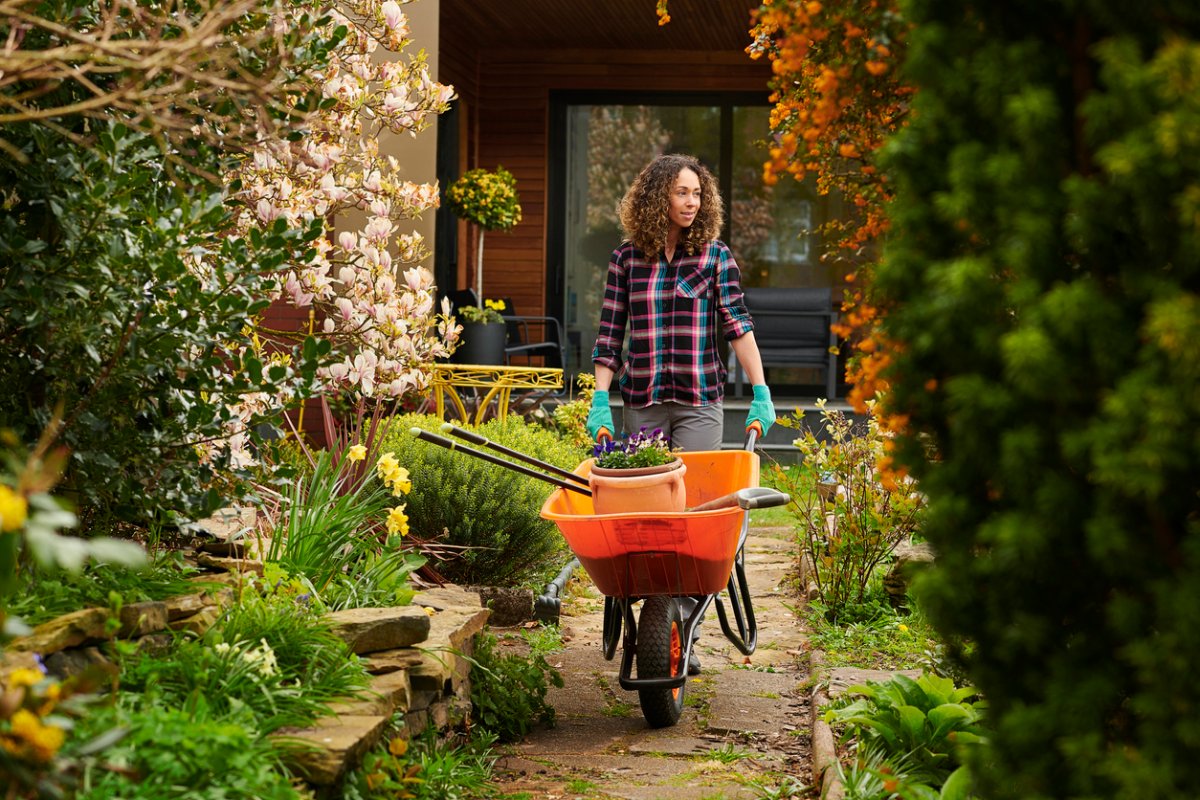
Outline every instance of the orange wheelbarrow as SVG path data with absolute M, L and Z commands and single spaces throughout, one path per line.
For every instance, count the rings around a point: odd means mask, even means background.
M 744 547 L 749 527 L 749 510 L 786 504 L 791 498 L 785 493 L 758 487 L 759 460 L 753 449 L 758 434 L 751 429 L 744 450 L 680 452 L 686 467 L 686 512 L 595 514 L 590 495 L 562 485 L 542 504 L 541 516 L 554 521 L 584 568 L 604 597 L 603 656 L 610 661 L 621 643 L 620 685 L 627 691 L 637 691 L 642 712 L 651 728 L 675 725 L 683 708 L 688 662 L 696 628 L 714 599 L 722 632 L 739 651 L 748 656 L 756 649 L 757 628 L 744 570 Z M 697 602 L 685 620 L 678 600 L 687 596 Z M 573 473 L 586 481 L 594 459 L 587 459 Z M 727 615 L 722 590 L 731 610 Z

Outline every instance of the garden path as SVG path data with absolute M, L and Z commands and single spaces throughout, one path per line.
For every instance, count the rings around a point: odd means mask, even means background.
M 650 730 L 642 716 L 635 693 L 622 690 L 618 682 L 620 651 L 612 661 L 604 660 L 601 647 L 602 597 L 589 585 L 568 584 L 560 622 L 565 648 L 547 659 L 562 673 L 565 686 L 551 690 L 548 699 L 556 710 L 557 724 L 554 729 L 535 731 L 520 743 L 502 748 L 495 770 L 494 795 L 546 800 L 581 798 L 609 800 L 705 800 L 765 797 L 764 788 L 777 792 L 774 797 L 802 797 L 798 786 L 809 781 L 811 770 L 808 664 L 795 589 L 795 547 L 789 528 L 753 527 L 745 548 L 746 569 L 758 626 L 758 650 L 746 658 L 725 639 L 713 609 L 708 611 L 698 646 L 703 673 L 688 682 L 683 715 L 675 727 Z M 778 788 L 794 781 L 795 793 Z

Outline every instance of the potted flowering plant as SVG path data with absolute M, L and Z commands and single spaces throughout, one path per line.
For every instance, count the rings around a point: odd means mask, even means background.
M 457 314 L 465 323 L 496 324 L 503 323 L 502 312 L 506 311 L 506 303 L 502 300 L 486 299 L 482 306 L 465 306 L 456 310 Z
M 596 445 L 589 478 L 594 508 L 597 514 L 676 512 L 685 510 L 686 492 L 683 480 L 686 468 L 679 456 L 671 450 L 667 438 L 659 428 L 649 432 L 644 428 L 622 441 L 607 441 Z
M 482 309 L 483 288 L 482 284 L 483 266 L 483 240 L 485 231 L 508 231 L 521 221 L 522 214 L 516 187 L 515 177 L 500 165 L 494 172 L 483 169 L 471 169 L 447 188 L 444 195 L 450 210 L 458 217 L 476 225 L 477 233 L 477 256 L 475 282 L 475 291 Z
M 668 440 L 661 429 L 657 428 L 648 433 L 644 426 L 640 431 L 623 440 L 608 440 L 596 444 L 594 448 L 595 466 L 604 469 L 620 470 L 662 466 L 672 464 L 680 459 L 671 449 Z

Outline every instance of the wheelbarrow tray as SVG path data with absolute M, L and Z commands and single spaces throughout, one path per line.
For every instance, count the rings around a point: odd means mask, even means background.
M 726 587 L 744 532 L 745 511 L 736 506 L 697 512 L 595 514 L 591 497 L 557 488 L 541 507 L 541 516 L 555 522 L 570 547 L 601 593 L 607 596 L 625 598 L 659 595 L 690 596 L 716 594 Z M 685 470 L 686 507 L 690 508 L 759 483 L 759 457 L 748 450 L 682 452 Z M 589 475 L 594 459 L 585 460 L 573 472 L 585 477 Z

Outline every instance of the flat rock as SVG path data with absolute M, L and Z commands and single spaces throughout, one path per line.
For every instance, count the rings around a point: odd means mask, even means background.
M 431 626 L 430 616 L 423 608 L 416 606 L 405 607 L 348 609 L 333 612 L 327 616 L 333 624 L 335 634 L 345 641 L 354 653 L 361 654 L 412 646 L 425 641 L 429 635 Z
M 456 585 L 447 585 L 442 587 L 437 587 L 419 592 L 414 596 L 412 604 L 417 606 L 431 607 L 438 611 L 453 608 L 479 608 L 483 606 L 479 594 Z
M 349 766 L 357 765 L 366 751 L 380 740 L 388 717 L 381 715 L 350 715 L 323 719 L 313 728 L 275 733 L 272 738 L 296 741 L 316 747 L 284 747 L 284 759 L 288 766 L 311 783 L 320 786 L 334 785 Z
M 6 646 L 10 650 L 20 652 L 33 652 L 45 655 L 87 643 L 100 641 L 106 638 L 106 624 L 110 614 L 106 609 L 92 608 L 73 612 L 42 624 L 35 627 L 30 635 L 15 639 Z
M 95 646 L 66 649 L 52 654 L 43 659 L 48 673 L 60 679 L 65 679 L 89 673 L 99 673 L 115 677 L 118 673 L 117 667 L 98 650 Z
M 187 632 L 199 636 L 207 632 L 217 621 L 221 615 L 221 609 L 216 606 L 206 606 L 190 616 L 170 621 L 167 626 L 172 630 Z
M 362 658 L 368 673 L 375 675 L 381 675 L 402 670 L 406 671 L 420 664 L 423 658 L 420 652 L 410 648 L 398 648 L 398 649 L 382 651 L 367 654 Z
M 431 625 L 427 639 L 421 644 L 422 661 L 409 671 L 414 688 L 438 692 L 446 691 L 447 682 L 451 684 L 451 691 L 469 674 L 471 665 L 467 658 L 474 653 L 473 637 L 482 630 L 489 617 L 489 610 L 480 607 L 461 610 L 451 607 L 430 616 Z
M 411 682 L 406 671 L 396 671 L 373 677 L 367 690 L 357 699 L 340 703 L 331 704 L 329 709 L 338 715 L 378 715 L 389 716 L 398 711 L 402 713 L 409 711 L 412 694 Z
M 168 621 L 172 621 L 191 616 L 208 607 L 226 608 L 232 604 L 234 597 L 233 589 L 225 585 L 212 591 L 178 596 L 166 599 Z
M 262 576 L 264 568 L 262 562 L 254 560 L 210 555 L 202 553 L 197 555 L 196 560 L 198 566 L 209 569 L 233 573 L 250 573 Z
M 121 638 L 134 638 L 164 630 L 167 626 L 168 620 L 168 605 L 162 601 L 145 601 L 122 606 L 118 614 L 120 625 L 117 635 Z
M 254 531 L 257 521 L 257 510 L 253 507 L 229 507 L 218 511 L 208 518 L 194 522 L 192 526 L 199 534 L 223 541 L 243 536 Z
M 411 681 L 407 671 L 398 671 L 372 677 L 368 691 L 377 695 L 385 701 L 390 713 L 409 710 L 412 693 Z

